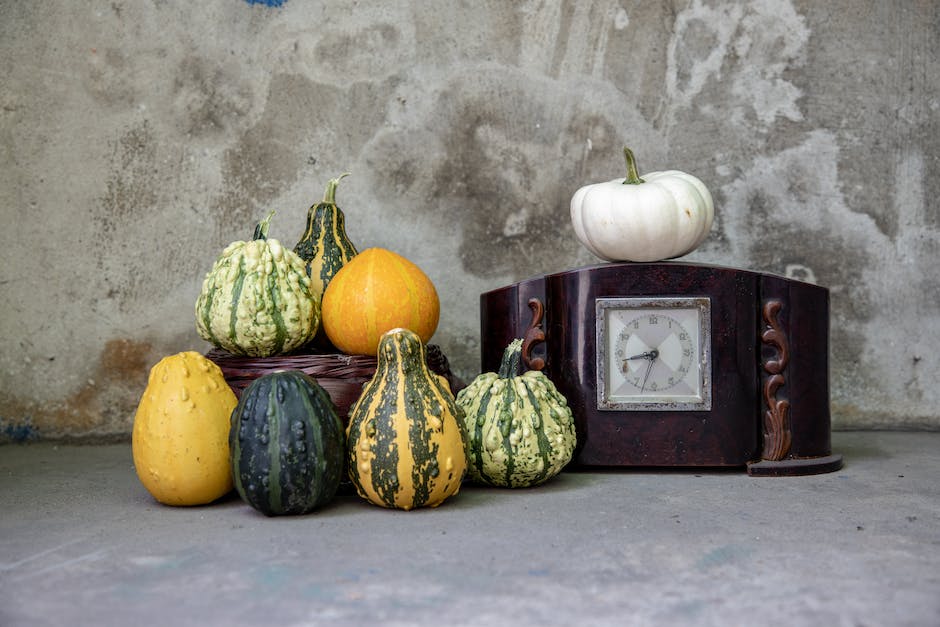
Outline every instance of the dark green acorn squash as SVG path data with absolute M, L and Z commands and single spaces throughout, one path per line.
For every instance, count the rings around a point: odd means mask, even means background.
M 328 502 L 335 496 L 344 472 L 345 439 L 342 424 L 327 392 L 311 377 L 300 371 L 279 371 L 259 377 L 246 388 L 232 414 L 229 437 L 234 485 L 241 498 L 267 516 L 307 513 Z

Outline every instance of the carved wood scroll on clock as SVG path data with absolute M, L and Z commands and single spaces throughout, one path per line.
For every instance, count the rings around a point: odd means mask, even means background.
M 772 358 L 764 359 L 762 365 L 766 375 L 763 380 L 763 397 L 766 407 L 763 422 L 763 443 L 762 458 L 766 460 L 779 461 L 785 458 L 790 451 L 792 436 L 789 421 L 789 401 L 785 399 L 777 399 L 777 392 L 786 384 L 785 373 L 789 358 L 789 346 L 788 339 L 781 327 L 777 318 L 783 303 L 778 300 L 770 300 L 765 303 L 762 309 L 762 315 L 766 326 L 761 336 L 761 342 L 775 349 L 776 355 Z
M 545 341 L 545 334 L 541 325 L 544 313 L 544 306 L 540 300 L 536 298 L 532 298 L 528 300 L 528 305 L 532 312 L 532 319 L 524 335 L 521 353 L 524 365 L 529 370 L 536 370 L 541 371 L 545 365 L 544 359 L 537 357 L 533 358 L 531 352 L 534 345 Z

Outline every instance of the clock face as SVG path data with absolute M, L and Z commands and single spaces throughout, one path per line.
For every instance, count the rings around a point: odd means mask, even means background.
M 597 343 L 597 403 L 600 410 L 711 410 L 710 343 L 710 302 L 708 298 L 650 298 L 601 298 L 596 301 Z

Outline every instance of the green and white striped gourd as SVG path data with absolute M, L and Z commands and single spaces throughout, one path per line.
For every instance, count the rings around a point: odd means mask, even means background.
M 257 378 L 246 388 L 232 414 L 229 435 L 232 474 L 237 492 L 251 506 L 269 516 L 307 513 L 328 502 L 335 496 L 343 474 L 345 449 L 343 425 L 327 392 L 311 377 L 300 371 L 288 370 L 271 373 Z
M 310 291 L 310 281 L 303 261 L 292 251 L 283 247 L 278 240 L 266 238 L 273 211 L 256 226 L 253 240 L 232 242 L 222 253 L 206 276 L 196 304 L 196 325 L 199 336 L 216 346 L 236 355 L 264 357 L 288 353 L 308 343 L 315 335 L 319 327 L 320 313 L 319 301 Z
M 364 387 L 361 397 L 351 411 L 347 434 L 347 465 L 350 478 L 360 496 L 379 506 L 407 510 L 420 507 L 435 507 L 457 493 L 465 474 L 467 465 L 462 421 L 446 380 L 430 370 L 426 362 L 426 347 L 415 332 L 399 328 L 385 332 L 379 343 L 377 368 L 374 376 Z
M 482 373 L 457 395 L 456 403 L 463 410 L 467 435 L 467 452 L 470 480 L 499 487 L 528 487 L 540 484 L 557 475 L 571 459 L 576 445 L 575 423 L 567 401 L 547 376 L 534 369 L 517 376 L 520 367 L 522 340 L 517 338 L 505 350 L 499 372 Z

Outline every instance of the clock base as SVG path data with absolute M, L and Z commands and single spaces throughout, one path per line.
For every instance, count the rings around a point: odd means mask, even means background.
M 833 454 L 819 457 L 786 459 L 778 461 L 764 460 L 747 463 L 747 473 L 751 476 L 795 476 L 830 473 L 842 469 L 842 454 Z

